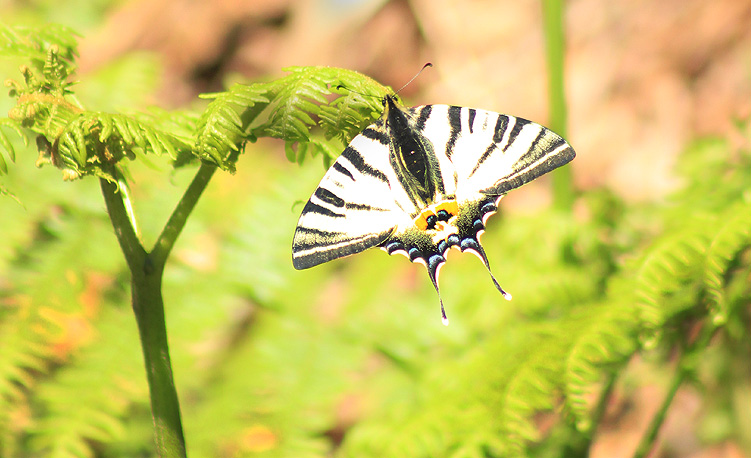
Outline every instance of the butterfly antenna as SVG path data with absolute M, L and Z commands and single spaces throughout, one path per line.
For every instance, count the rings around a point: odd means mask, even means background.
M 394 92 L 395 96 L 397 94 L 406 87 L 414 81 L 426 68 L 434 66 L 429 62 L 422 67 L 420 71 L 419 71 L 405 84 L 398 90 Z
M 486 254 L 484 250 L 477 240 L 470 238 L 465 238 L 461 243 L 461 250 L 463 251 L 470 250 L 479 257 L 484 264 L 496 288 L 503 296 L 508 301 L 512 300 L 512 295 L 504 290 L 497 281 L 492 272 Z

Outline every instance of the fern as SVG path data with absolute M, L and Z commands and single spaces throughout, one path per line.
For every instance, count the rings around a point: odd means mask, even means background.
M 56 48 L 56 53 L 62 58 L 62 62 L 69 68 L 73 68 L 73 60 L 78 54 L 77 50 L 78 44 L 75 32 L 68 27 L 58 24 L 47 24 L 41 27 L 10 27 L 6 25 L 0 24 L 0 55 L 20 57 L 30 60 L 39 71 L 48 63 L 49 50 Z
M 705 228 L 694 223 L 690 228 L 664 237 L 648 250 L 635 279 L 637 286 L 636 295 L 639 299 L 639 315 L 646 329 L 659 330 L 668 319 L 683 310 L 695 306 L 699 295 L 698 282 L 699 268 L 702 264 L 709 238 Z
M 3 128 L 9 128 L 15 131 L 24 142 L 24 146 L 28 146 L 28 139 L 22 130 L 20 125 L 12 120 L 5 118 L 0 120 L 0 175 L 6 174 L 8 171 L 7 161 L 3 156 L 3 151 L 11 162 L 15 162 L 15 150 L 11 141 L 5 133 Z
M 563 391 L 566 410 L 571 416 L 574 424 L 578 430 L 590 434 L 597 425 L 597 418 L 593 418 L 593 408 L 598 408 L 592 401 L 592 396 L 602 389 L 600 385 L 603 380 L 604 373 L 615 373 L 638 348 L 639 323 L 633 309 L 626 300 L 605 303 L 593 304 L 578 312 L 577 326 L 570 349 L 565 356 L 563 376 Z
M 239 145 L 248 140 L 254 141 L 255 137 L 250 137 L 246 134 L 247 122 L 255 118 L 260 110 L 268 104 L 269 100 L 265 95 L 267 91 L 265 85 L 256 85 L 252 86 L 236 84 L 226 92 L 213 94 L 206 94 L 202 97 L 213 99 L 198 121 L 196 138 L 197 152 L 198 157 L 215 163 L 224 169 L 234 171 L 234 164 L 229 161 L 228 152 L 239 150 Z
M 362 75 L 348 70 L 325 67 L 293 67 L 286 69 L 290 74 L 274 81 L 250 85 L 236 84 L 226 92 L 203 95 L 212 101 L 202 115 L 197 125 L 196 146 L 198 158 L 212 162 L 229 171 L 234 171 L 234 164 L 228 160 L 230 151 L 239 151 L 244 142 L 267 136 L 285 140 L 288 160 L 300 163 L 308 156 L 321 154 L 325 163 L 330 163 L 335 148 L 327 142 L 312 135 L 311 129 L 317 124 L 322 128 L 327 139 L 335 137 L 347 142 L 366 125 L 370 123 L 375 114 L 380 111 L 380 99 L 387 89 Z M 328 97 L 331 93 L 340 95 L 329 102 Z M 298 144 L 298 151 L 293 150 L 293 144 Z
M 107 336 L 106 345 L 89 346 L 76 355 L 75 361 L 55 373 L 53 377 L 40 383 L 34 394 L 34 402 L 44 414 L 29 431 L 30 447 L 46 456 L 63 458 L 74 457 L 94 457 L 92 443 L 109 443 L 121 437 L 124 433 L 123 425 L 124 417 L 135 403 L 142 403 L 147 393 L 145 383 L 137 377 L 142 364 L 139 351 L 131 344 L 137 337 L 127 309 L 116 308 L 111 304 L 106 304 L 102 316 L 97 318 L 97 329 Z M 94 386 L 100 387 L 94 390 L 80 388 Z
M 3 313 L 0 317 L 0 429 L 0 453 L 4 456 L 13 456 L 12 450 L 20 449 L 20 437 L 23 433 L 25 413 L 28 409 L 27 393 L 34 388 L 37 375 L 46 372 L 51 354 L 44 335 L 38 329 L 46 329 L 50 324 L 39 317 L 32 302 L 22 299 L 23 303 L 16 304 L 17 309 L 15 313 Z M 1 302 L 7 306 L 7 298 Z
M 169 133 L 156 129 L 129 116 L 85 111 L 66 99 L 67 89 L 67 70 L 55 53 L 51 49 L 43 71 L 44 79 L 38 80 L 31 72 L 25 75 L 25 85 L 15 84 L 12 92 L 18 96 L 18 103 L 9 114 L 10 118 L 39 134 L 43 140 L 38 164 L 51 163 L 62 170 L 64 179 L 75 179 L 87 175 L 94 175 L 113 179 L 109 170 L 123 158 L 134 158 L 135 151 L 166 154 L 173 158 L 190 149 L 189 145 Z
M 386 88 L 375 88 L 369 84 L 365 84 L 353 74 L 345 74 L 346 78 L 340 77 L 338 85 L 332 87 L 332 91 L 339 96 L 326 105 L 322 106 L 319 114 L 320 123 L 327 139 L 336 138 L 347 145 L 353 137 L 379 116 L 383 108 L 381 101 L 386 94 Z M 362 113 L 370 114 L 363 119 Z M 379 89 L 374 93 L 374 89 Z
M 190 146 L 169 133 L 154 128 L 127 116 L 88 112 L 80 115 L 67 124 L 59 137 L 56 151 L 51 152 L 51 162 L 65 171 L 64 177 L 69 179 L 91 174 L 112 178 L 101 170 L 107 170 L 107 166 L 117 164 L 124 158 L 134 159 L 137 151 L 160 155 L 165 154 L 174 159 L 190 150 Z
M 19 100 L 9 114 L 10 118 L 44 137 L 39 164 L 50 163 L 62 169 L 64 179 L 75 179 L 88 175 L 103 177 L 114 181 L 111 168 L 125 158 L 133 159 L 138 152 L 170 155 L 178 167 L 198 159 L 213 163 L 225 170 L 234 171 L 234 163 L 245 142 L 264 136 L 284 139 L 290 159 L 302 162 L 306 155 L 322 154 L 324 162 L 330 162 L 334 150 L 323 141 L 311 136 L 311 128 L 319 123 L 326 138 L 351 139 L 379 110 L 378 101 L 387 90 L 370 79 L 351 71 L 324 67 L 290 67 L 288 75 L 274 81 L 249 85 L 236 84 L 227 92 L 204 95 L 212 101 L 191 127 L 193 131 L 177 136 L 155 127 L 162 122 L 153 113 L 148 123 L 131 116 L 84 110 L 72 97 L 70 77 L 75 69 L 72 60 L 76 50 L 65 37 L 66 29 L 52 28 L 46 31 L 5 28 L 6 48 L 33 54 L 40 58 L 44 52 L 44 60 L 30 68 L 22 69 L 25 83 L 11 82 L 11 95 Z M 0 142 L 11 159 L 14 155 L 5 136 L 0 133 Z M 291 154 L 293 144 L 299 144 L 298 153 Z M 0 156 L 0 172 L 5 170 L 5 162 Z M 329 102 L 328 96 L 335 94 L 340 95 Z M 171 117 L 162 111 L 161 116 Z M 7 126 L 16 125 L 6 121 Z
M 288 142 L 307 142 L 310 138 L 310 127 L 316 124 L 312 116 L 318 116 L 322 111 L 319 106 L 330 106 L 320 122 L 326 133 L 332 137 L 337 129 L 344 128 L 343 135 L 353 137 L 359 122 L 363 122 L 363 113 L 370 116 L 375 111 L 372 104 L 363 101 L 362 96 L 354 93 L 362 91 L 367 95 L 378 100 L 386 93 L 386 88 L 355 72 L 325 67 L 291 67 L 286 69 L 290 74 L 277 81 L 270 90 L 273 95 L 270 102 L 271 108 L 267 122 L 258 127 L 257 131 L 269 136 L 282 139 Z M 325 97 L 335 91 L 342 92 L 339 86 L 349 89 L 346 96 L 337 98 L 329 103 Z M 332 116 L 332 112 L 339 113 Z
M 742 251 L 751 248 L 751 207 L 748 203 L 742 202 L 729 207 L 719 219 L 723 223 L 712 240 L 707 252 L 704 264 L 703 278 L 711 309 L 712 319 L 715 325 L 722 325 L 727 322 L 730 311 L 728 307 L 728 293 L 726 289 L 726 278 L 731 268 L 731 263 Z

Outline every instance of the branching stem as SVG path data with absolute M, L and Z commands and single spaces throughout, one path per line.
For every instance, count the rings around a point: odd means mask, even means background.
M 165 264 L 172 249 L 189 216 L 214 173 L 217 167 L 204 162 L 180 200 L 150 253 L 146 251 L 136 232 L 136 219 L 126 194 L 123 190 L 124 183 L 117 184 L 104 178 L 100 179 L 100 185 L 114 230 L 131 274 L 132 305 L 138 326 L 149 387 L 157 453 L 162 458 L 186 458 L 186 448 L 182 428 L 179 403 L 171 367 L 162 293 L 162 281 Z M 109 172 L 120 182 L 121 175 L 114 166 Z

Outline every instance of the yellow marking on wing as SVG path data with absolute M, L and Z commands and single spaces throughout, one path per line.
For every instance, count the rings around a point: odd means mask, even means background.
M 447 200 L 445 201 L 437 202 L 425 208 L 414 220 L 414 224 L 419 230 L 424 231 L 428 229 L 427 217 L 431 216 L 437 216 L 438 211 L 444 210 L 452 216 L 458 215 L 458 204 L 456 200 Z

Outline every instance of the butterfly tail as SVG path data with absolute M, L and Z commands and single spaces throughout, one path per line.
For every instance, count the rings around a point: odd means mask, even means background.
M 485 251 L 478 241 L 475 238 L 467 237 L 461 241 L 460 247 L 462 252 L 466 251 L 470 251 L 481 259 L 485 266 L 495 286 L 505 299 L 510 301 L 512 298 L 511 294 L 505 291 L 500 285 L 492 273 Z
M 427 268 L 429 276 L 436 291 L 438 296 L 441 310 L 442 323 L 448 327 L 449 321 L 446 315 L 439 289 L 438 282 L 438 276 L 441 267 L 445 261 L 445 258 L 439 254 L 434 254 L 429 258 L 425 264 Z

